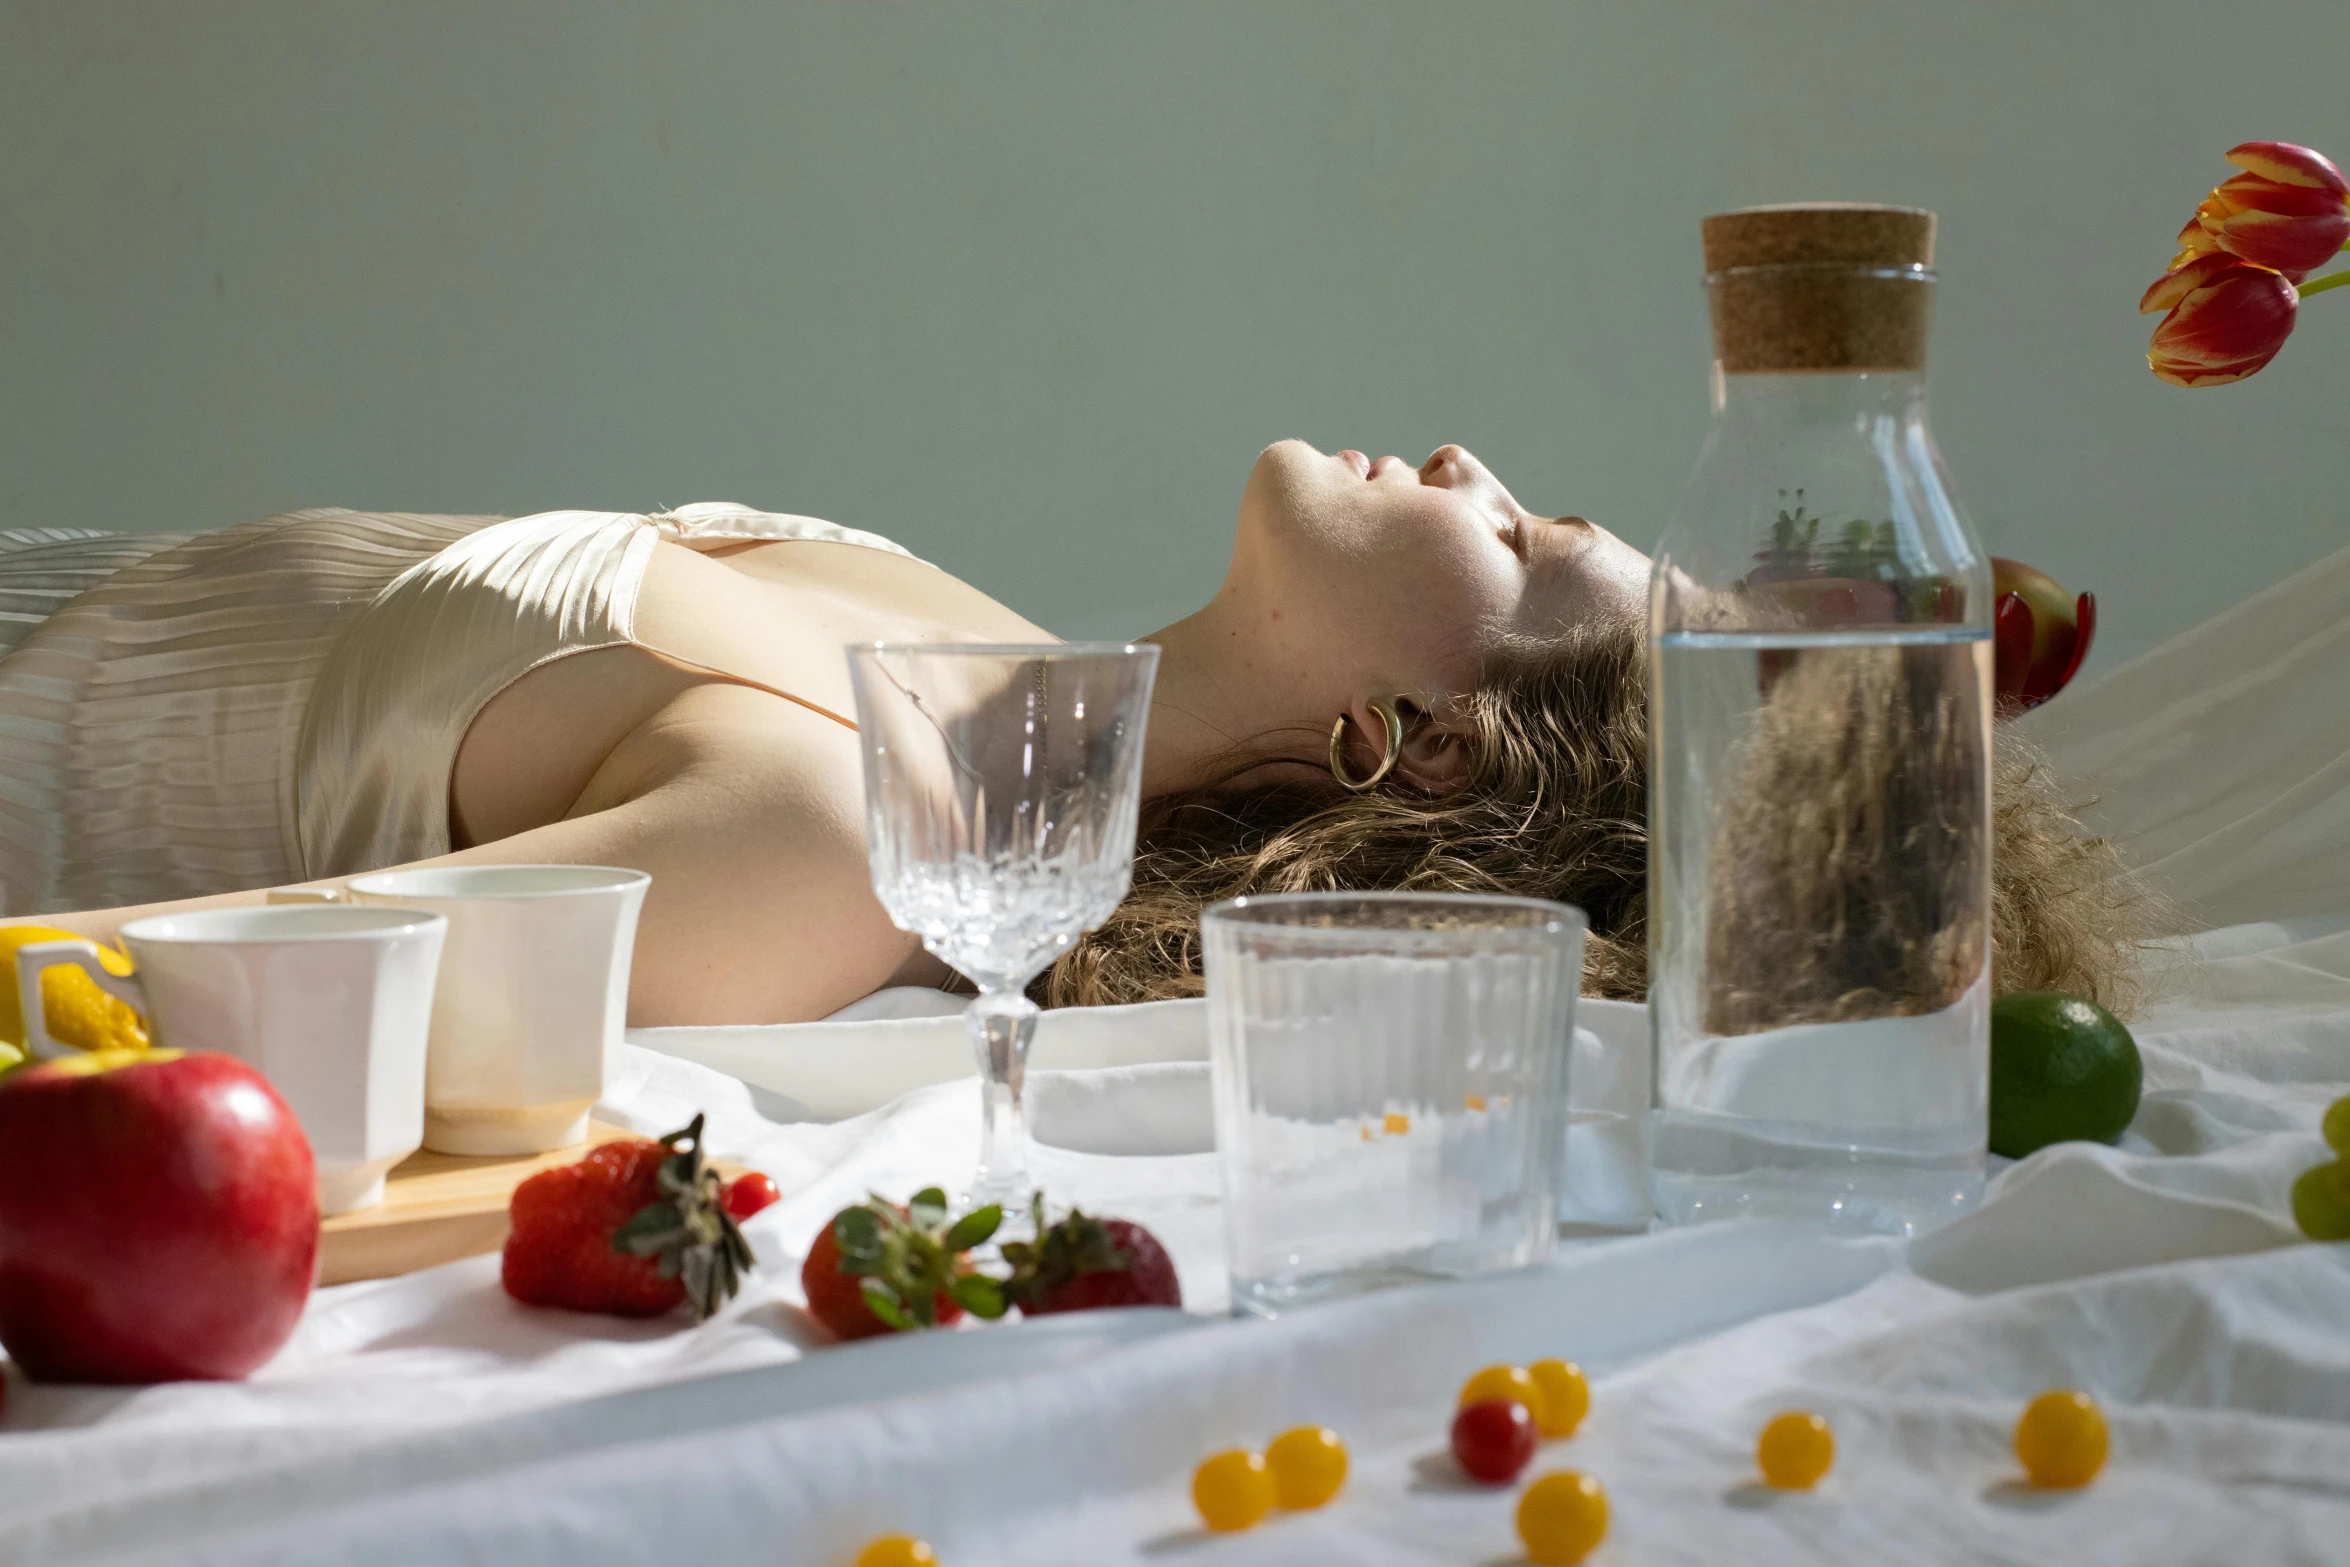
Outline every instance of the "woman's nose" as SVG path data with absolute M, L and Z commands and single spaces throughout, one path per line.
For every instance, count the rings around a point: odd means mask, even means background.
M 1466 449 L 1456 444 L 1449 443 L 1436 449 L 1420 467 L 1420 476 L 1423 483 L 1436 487 L 1461 488 L 1483 475 L 1481 467 Z

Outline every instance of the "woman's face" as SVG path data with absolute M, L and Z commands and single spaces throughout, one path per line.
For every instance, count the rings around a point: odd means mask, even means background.
M 1416 468 L 1391 455 L 1372 460 L 1351 449 L 1328 456 L 1300 441 L 1284 441 L 1260 454 L 1241 502 L 1235 565 L 1284 626 L 1280 638 L 1307 666 L 1355 668 L 1358 678 L 1405 694 L 1465 692 L 1504 646 L 1551 640 L 1594 616 L 1638 614 L 1644 602 L 1650 562 L 1642 553 L 1582 517 L 1545 517 L 1527 510 L 1478 459 L 1457 444 L 1440 447 Z

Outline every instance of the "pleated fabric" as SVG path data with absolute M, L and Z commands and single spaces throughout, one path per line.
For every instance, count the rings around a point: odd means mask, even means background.
M 558 511 L 498 524 L 451 545 L 389 584 L 329 654 L 300 731 L 294 762 L 298 844 L 305 875 L 330 876 L 433 857 L 450 849 L 448 788 L 457 750 L 474 716 L 511 681 L 547 660 L 628 641 L 636 591 L 660 534 L 639 515 Z
M 311 700 L 295 756 L 299 844 L 305 876 L 325 878 L 449 853 L 449 782 L 464 734 L 484 706 L 523 673 L 560 657 L 635 642 L 634 607 L 646 567 L 663 540 L 706 550 L 747 541 L 807 539 L 856 544 L 906 554 L 890 540 L 812 518 L 760 512 L 729 503 L 703 503 L 655 516 L 565 510 L 520 518 L 472 533 L 390 583 L 332 651 Z
M 120 569 L 188 540 L 188 533 L 129 535 L 87 529 L 47 527 L 0 531 L 0 657 L 6 654 L 64 605 Z
M 323 510 L 289 513 L 211 535 L 165 539 L 99 535 L 0 539 L 0 611 L 25 628 L 0 655 L 0 916 L 115 906 L 285 884 L 431 858 L 450 849 L 448 788 L 457 752 L 475 715 L 515 678 L 556 657 L 632 642 L 636 590 L 661 540 L 709 550 L 744 541 L 815 539 L 907 553 L 885 538 L 813 519 L 712 502 L 658 515 L 562 511 L 515 519 Z
M 294 812 L 294 749 L 310 693 L 330 649 L 389 580 L 495 518 L 355 513 L 338 509 L 283 514 L 212 534 L 174 539 L 134 536 L 58 541 L 0 556 L 0 605 L 31 607 L 81 574 L 85 584 L 0 656 L 0 914 L 64 912 L 274 885 L 303 879 Z

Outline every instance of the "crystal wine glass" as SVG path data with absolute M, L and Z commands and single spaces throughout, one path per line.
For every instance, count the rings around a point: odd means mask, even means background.
M 870 866 L 876 894 L 894 921 L 979 988 L 967 1014 L 981 1076 L 982 1144 L 970 1200 L 1021 1210 L 1029 1192 L 1027 1132 L 1022 1097 L 1025 1064 L 1037 1010 L 1023 990 L 1049 963 L 1116 910 L 1130 886 L 1146 718 L 1159 651 L 1153 646 L 1114 644 L 985 645 L 876 643 L 848 648 L 864 762 Z

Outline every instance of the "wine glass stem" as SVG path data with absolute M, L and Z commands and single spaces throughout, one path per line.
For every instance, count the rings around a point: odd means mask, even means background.
M 980 1158 L 971 1196 L 975 1204 L 1002 1202 L 1008 1211 L 1024 1210 L 1030 1191 L 1028 1136 L 1023 1099 L 1027 1055 L 1039 1009 L 1017 990 L 984 991 L 969 1005 L 968 1018 L 980 1074 L 982 1129 Z

